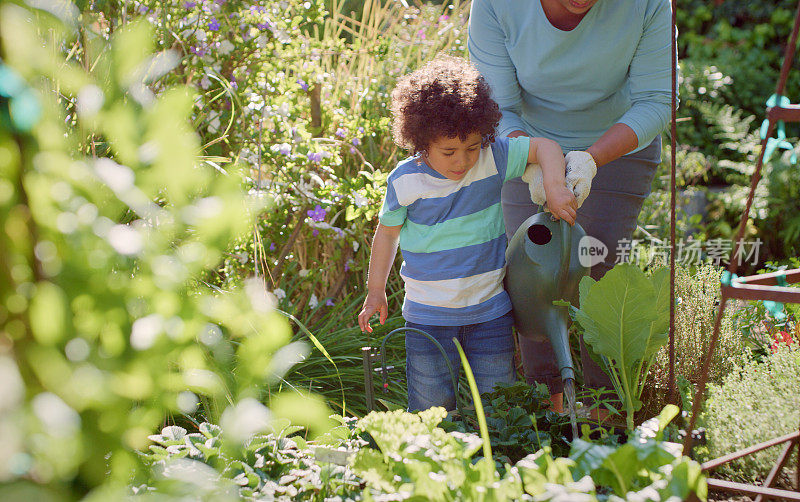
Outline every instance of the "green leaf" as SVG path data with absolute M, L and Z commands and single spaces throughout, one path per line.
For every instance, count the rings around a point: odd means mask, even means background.
M 64 337 L 67 323 L 67 313 L 66 294 L 56 285 L 49 282 L 41 282 L 37 284 L 36 291 L 30 305 L 30 320 L 32 332 L 37 342 L 43 345 L 54 345 Z
M 390 493 L 395 492 L 394 472 L 384 462 L 383 456 L 377 451 L 365 448 L 360 450 L 355 456 L 351 465 L 353 472 L 366 482 L 370 487 Z
M 629 366 L 644 357 L 650 335 L 651 324 L 656 320 L 655 310 L 657 298 L 652 283 L 639 268 L 631 264 L 620 264 L 609 271 L 603 279 L 588 287 L 582 282 L 580 304 L 581 317 L 588 317 L 592 322 L 587 326 L 580 320 L 585 329 L 584 339 L 598 353 Z
M 641 408 L 640 393 L 652 359 L 666 340 L 669 321 L 669 272 L 665 267 L 658 270 L 649 278 L 636 265 L 624 263 L 613 268 L 598 282 L 586 277 L 580 283 L 580 309 L 573 309 L 574 318 L 584 329 L 584 339 L 594 353 L 606 360 L 603 365 L 609 373 L 615 388 L 626 409 L 629 430 L 633 430 L 633 413 Z
M 217 425 L 206 422 L 203 422 L 199 427 L 199 432 L 208 438 L 212 438 L 220 436 L 221 432 L 221 428 Z
M 630 442 L 619 447 L 604 459 L 601 468 L 592 472 L 592 478 L 596 483 L 603 484 L 612 488 L 617 495 L 623 496 L 631 490 L 635 477 L 641 466 L 638 461 L 636 449 Z
M 614 452 L 614 448 L 610 446 L 595 444 L 581 439 L 577 439 L 572 442 L 569 458 L 576 462 L 576 468 L 574 472 L 575 476 L 579 478 L 590 475 L 602 465 L 606 457 Z
M 663 267 L 654 272 L 650 278 L 656 294 L 655 310 L 654 311 L 655 318 L 651 324 L 650 335 L 645 354 L 645 357 L 649 357 L 655 354 L 666 342 L 668 338 L 669 322 L 670 286 L 669 277 L 669 268 Z

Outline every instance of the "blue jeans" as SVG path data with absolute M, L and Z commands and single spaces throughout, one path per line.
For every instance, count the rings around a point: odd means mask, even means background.
M 514 350 L 514 342 L 512 333 L 513 315 L 509 312 L 499 317 L 486 322 L 461 326 L 432 326 L 406 322 L 406 327 L 419 329 L 429 334 L 442 345 L 451 363 L 457 379 L 461 372 L 461 364 L 458 352 L 452 339 L 456 338 L 462 346 L 475 378 L 480 393 L 491 391 L 496 383 L 513 383 L 515 379 L 515 371 L 513 362 Z M 406 332 L 406 371 L 408 386 L 408 410 L 423 410 L 436 406 L 444 406 L 448 411 L 456 408 L 456 397 L 447 365 L 438 348 L 427 338 L 417 333 Z

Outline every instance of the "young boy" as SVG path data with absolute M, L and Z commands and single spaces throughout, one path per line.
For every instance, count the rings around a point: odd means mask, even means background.
M 378 312 L 381 325 L 389 315 L 385 286 L 399 244 L 404 260 L 400 272 L 406 292 L 402 312 L 408 326 L 430 333 L 444 348 L 454 368 L 460 371 L 460 359 L 452 339 L 458 339 L 466 353 L 480 392 L 488 392 L 497 382 L 514 382 L 511 302 L 504 288 L 506 236 L 500 203 L 500 190 L 506 180 L 525 175 L 526 182 L 530 177 L 533 202 L 546 205 L 553 215 L 574 224 L 578 202 L 566 184 L 564 155 L 556 142 L 542 138 L 495 138 L 495 129 L 501 116 L 498 105 L 491 99 L 489 86 L 474 67 L 464 59 L 442 56 L 400 79 L 392 94 L 393 132 L 395 143 L 413 153 L 389 174 L 387 190 L 371 250 L 366 300 L 358 318 L 360 329 L 370 332 L 369 317 Z M 409 410 L 422 410 L 436 405 L 454 410 L 456 401 L 446 363 L 437 348 L 425 337 L 409 332 L 406 339 Z

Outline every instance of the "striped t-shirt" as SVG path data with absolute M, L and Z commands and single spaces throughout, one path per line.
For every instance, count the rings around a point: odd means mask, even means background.
M 386 196 L 379 217 L 381 224 L 388 226 L 403 225 L 399 235 L 399 245 L 404 260 L 400 273 L 405 283 L 405 296 L 402 313 L 406 321 L 430 325 L 456 326 L 486 322 L 507 313 L 512 307 L 504 287 L 506 238 L 500 199 L 501 186 L 505 181 L 522 175 L 527 164 L 529 137 L 513 138 L 499 138 L 488 147 L 481 150 L 477 163 L 460 181 L 449 180 L 416 157 L 401 161 L 388 177 Z

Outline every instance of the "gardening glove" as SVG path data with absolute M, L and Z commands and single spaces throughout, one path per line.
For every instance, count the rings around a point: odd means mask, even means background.
M 572 151 L 565 156 L 566 166 L 566 181 L 567 185 L 573 192 L 577 200 L 579 208 L 589 195 L 592 180 L 596 173 L 597 167 L 593 157 L 588 152 L 582 151 Z
M 532 202 L 535 204 L 542 206 L 545 204 L 546 200 L 542 170 L 539 164 L 528 164 L 524 173 L 522 176 L 522 180 L 528 183 Z

